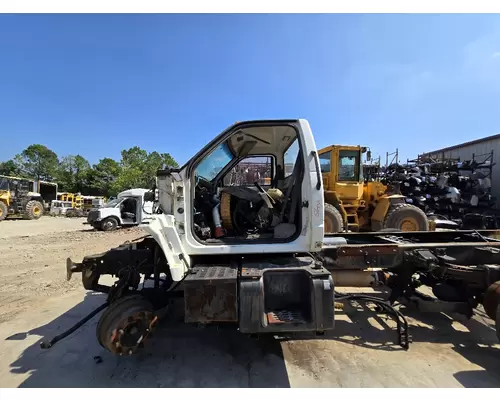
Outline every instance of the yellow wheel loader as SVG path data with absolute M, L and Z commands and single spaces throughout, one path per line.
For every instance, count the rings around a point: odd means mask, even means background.
M 20 216 L 26 219 L 38 219 L 44 214 L 44 209 L 42 196 L 38 193 L 30 191 L 30 181 L 22 178 L 4 176 L 0 176 L 0 222 L 10 216 Z
M 385 230 L 412 231 L 429 231 L 429 225 L 427 217 L 423 211 L 416 206 L 406 203 L 405 197 L 378 181 L 365 182 L 362 172 L 362 154 L 366 152 L 366 147 L 356 146 L 332 145 L 318 151 L 324 187 L 325 209 L 325 217 L 324 221 L 325 233 L 334 233 L 346 230 L 353 231 L 378 231 Z

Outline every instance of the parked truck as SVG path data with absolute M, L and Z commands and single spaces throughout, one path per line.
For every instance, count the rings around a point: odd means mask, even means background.
M 114 230 L 120 227 L 127 227 L 139 225 L 153 213 L 153 201 L 144 201 L 144 194 L 150 191 L 147 189 L 136 188 L 124 191 L 118 194 L 117 198 L 110 201 L 102 206 L 89 211 L 87 217 L 87 223 L 96 229 L 104 231 L 109 231 Z
M 41 342 L 42 347 L 48 348 L 103 310 L 96 329 L 97 341 L 113 354 L 130 355 L 140 350 L 159 320 L 167 316 L 171 297 L 181 295 L 184 300 L 184 319 L 186 323 L 234 323 L 242 333 L 264 333 L 309 332 L 320 334 L 335 327 L 334 300 L 366 300 L 376 303 L 397 321 L 398 343 L 407 350 L 410 342 L 406 320 L 393 306 L 394 301 L 401 298 L 414 299 L 418 285 L 429 285 L 438 299 L 422 300 L 425 304 L 443 303 L 467 313 L 480 303 L 490 310 L 489 315 L 498 309 L 498 296 L 495 283 L 500 280 L 499 241 L 494 232 L 389 232 L 324 234 L 324 194 L 318 151 L 308 122 L 304 120 L 266 120 L 236 123 L 217 136 L 181 168 L 158 170 L 155 190 L 142 193 L 146 201 L 153 201 L 159 210 L 141 225 L 148 236 L 97 255 L 87 256 L 79 264 L 67 259 L 66 272 L 68 281 L 76 273 L 81 273 L 83 288 L 107 294 L 107 301 L 72 328 L 48 342 Z M 264 154 L 273 160 L 270 186 L 265 188 L 258 183 L 226 186 L 223 178 L 247 159 Z M 370 286 L 378 283 L 386 285 L 392 289 L 388 302 L 358 295 L 336 297 L 335 286 Z M 111 287 L 100 282 L 102 275 L 112 275 L 116 280 Z

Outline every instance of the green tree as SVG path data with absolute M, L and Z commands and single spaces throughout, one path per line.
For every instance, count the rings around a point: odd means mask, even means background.
M 118 191 L 115 183 L 121 172 L 121 168 L 118 162 L 110 158 L 103 158 L 87 172 L 87 183 L 91 191 L 97 191 L 97 193 L 105 196 L 116 195 Z
M 56 153 L 41 144 L 33 144 L 28 147 L 20 154 L 15 156 L 14 160 L 0 162 L 0 174 L 9 175 L 18 175 L 33 179 L 51 180 L 56 179 L 62 190 L 72 192 L 80 192 L 84 194 L 110 196 L 131 188 L 151 188 L 154 184 L 157 170 L 166 167 L 178 167 L 177 163 L 169 153 L 161 153 L 154 151 L 150 153 L 138 146 L 127 149 L 121 150 L 121 158 L 119 162 L 110 158 L 103 158 L 91 167 L 88 161 L 81 155 L 70 155 L 63 157 L 60 161 Z
M 17 165 L 16 164 L 13 160 L 9 160 L 4 162 L 0 162 L 0 175 L 5 175 L 16 176 L 20 174 L 20 172 Z
M 154 152 L 150 153 L 137 146 L 135 146 L 127 150 L 122 150 L 121 155 L 121 172 L 116 182 L 116 189 L 120 191 L 132 188 L 151 188 L 155 181 L 157 170 L 164 166 L 173 167 L 179 166 L 170 154 Z
M 148 155 L 147 160 L 144 166 L 144 182 L 145 188 L 149 188 L 153 186 L 156 178 L 156 174 L 159 169 L 168 168 L 166 167 L 177 168 L 178 164 L 174 159 L 169 153 L 161 153 L 153 152 Z
M 75 156 L 71 155 L 63 158 L 59 165 L 58 181 L 65 190 L 72 192 L 83 192 L 87 185 L 88 172 L 90 169 L 90 164 L 85 158 L 80 155 Z
M 27 177 L 38 180 L 45 180 L 50 181 L 57 175 L 58 169 L 58 158 L 57 154 L 45 146 L 40 144 L 34 144 L 29 146 L 19 154 L 15 156 L 14 161 L 16 165 L 19 169 L 20 173 Z

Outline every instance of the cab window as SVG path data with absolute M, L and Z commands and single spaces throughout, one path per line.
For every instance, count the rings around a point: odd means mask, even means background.
M 331 172 L 331 150 L 327 152 L 319 155 L 320 164 L 320 168 L 322 173 L 327 173 Z
M 284 177 L 286 178 L 292 175 L 297 159 L 299 151 L 299 144 L 297 139 L 297 137 L 284 154 Z
M 262 186 L 270 186 L 273 176 L 274 166 L 273 157 L 269 156 L 254 156 L 245 158 L 238 162 L 224 177 L 224 186 L 253 186 L 256 181 Z
M 360 155 L 359 151 L 349 150 L 339 150 L 339 164 L 338 181 L 359 181 L 359 165 Z

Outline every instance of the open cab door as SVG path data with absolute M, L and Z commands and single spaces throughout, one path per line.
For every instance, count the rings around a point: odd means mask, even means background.
M 323 190 L 317 150 L 309 124 L 306 120 L 240 121 L 223 132 L 200 151 L 181 169 L 158 173 L 158 185 L 163 213 L 155 219 L 169 220 L 170 229 L 163 229 L 163 234 L 169 231 L 176 239 L 171 240 L 165 236 L 165 247 L 177 241 L 186 261 L 192 256 L 215 254 L 238 254 L 315 252 L 321 249 L 323 240 Z

